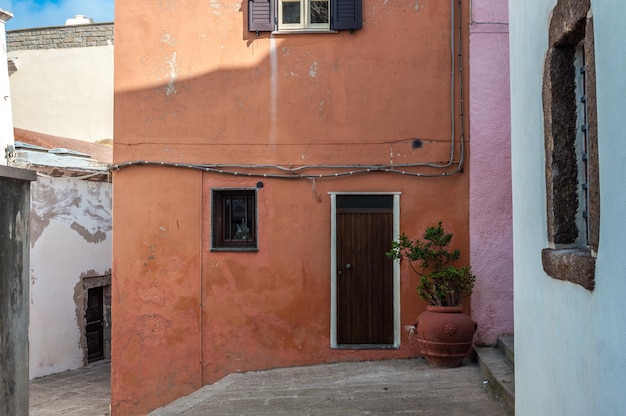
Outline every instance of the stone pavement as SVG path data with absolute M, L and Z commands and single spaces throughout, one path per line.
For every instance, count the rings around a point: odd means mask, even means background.
M 151 413 L 152 416 L 244 415 L 311 416 L 410 415 L 431 416 L 507 416 L 504 404 L 495 401 L 486 388 L 477 363 L 467 360 L 464 366 L 453 369 L 432 369 L 424 359 L 407 359 L 369 362 L 354 362 L 278 369 L 229 375 L 215 384 L 207 386 L 193 393 Z M 87 367 L 35 379 L 30 383 L 30 416 L 56 416 L 60 415 L 93 416 L 109 415 L 110 387 L 110 362 L 104 361 Z
M 96 416 L 109 415 L 111 389 L 110 388 L 110 361 L 101 361 L 86 367 L 34 379 L 30 382 L 29 395 L 29 416 L 57 416 L 61 415 L 82 416 Z
M 326 415 L 333 416 L 386 415 L 453 416 L 506 416 L 507 412 L 503 404 L 497 401 L 488 392 L 478 365 L 468 359 L 464 366 L 452 369 L 431 368 L 424 359 L 409 359 L 368 362 L 355 362 L 280 369 L 229 375 L 215 384 L 206 386 L 192 394 L 152 412 L 150 416 L 250 415 L 306 416 Z

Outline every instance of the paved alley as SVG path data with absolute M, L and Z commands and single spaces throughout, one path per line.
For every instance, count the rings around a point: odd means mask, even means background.
M 110 361 L 102 361 L 86 367 L 34 379 L 30 383 L 29 416 L 96 416 L 109 415 L 109 408 L 111 391 L 110 386 Z
M 431 368 L 424 359 L 397 360 L 342 363 L 270 370 L 240 374 L 232 374 L 219 381 L 150 414 L 152 416 L 203 416 L 207 415 L 270 416 L 344 416 L 376 415 L 463 416 L 506 416 L 507 412 L 503 404 L 495 400 L 488 392 L 477 364 L 469 361 L 462 367 L 452 369 Z
M 397 360 L 342 363 L 270 370 L 229 375 L 220 381 L 152 412 L 152 416 L 258 415 L 269 416 L 341 416 L 380 415 L 459 416 L 507 416 L 506 408 L 489 394 L 477 364 L 468 360 L 463 367 L 452 369 L 432 369 L 424 359 Z M 109 415 L 110 389 L 110 362 L 102 362 L 83 368 L 35 379 L 30 383 L 30 416 L 98 416 Z

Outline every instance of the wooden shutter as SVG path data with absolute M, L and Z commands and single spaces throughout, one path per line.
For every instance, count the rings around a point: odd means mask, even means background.
M 362 28 L 362 0 L 331 0 L 332 4 L 332 15 L 331 30 L 356 30 Z
M 275 0 L 248 0 L 248 13 L 249 19 L 248 30 L 253 32 L 258 31 L 274 31 Z

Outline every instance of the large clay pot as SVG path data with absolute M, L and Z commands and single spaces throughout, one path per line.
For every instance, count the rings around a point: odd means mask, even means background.
M 426 311 L 420 314 L 417 319 L 416 328 L 417 341 L 421 351 L 433 367 L 456 367 L 461 365 L 463 359 L 471 352 L 474 334 L 478 325 L 468 315 L 464 314 L 461 307 L 454 307 L 434 306 L 428 305 Z

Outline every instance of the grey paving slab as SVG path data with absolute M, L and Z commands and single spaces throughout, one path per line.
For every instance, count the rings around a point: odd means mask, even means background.
M 485 388 L 478 364 L 469 361 L 457 369 L 433 369 L 422 359 L 368 362 L 342 363 L 306 367 L 286 368 L 240 374 L 232 374 L 217 382 L 151 413 L 152 416 L 248 415 L 305 416 L 417 415 L 424 416 L 506 416 L 506 407 L 494 399 Z M 109 415 L 110 389 L 110 363 L 106 362 L 88 367 L 36 379 L 30 382 L 30 416 L 82 415 L 89 416 Z
M 68 371 L 31 380 L 29 388 L 29 416 L 56 416 L 60 415 L 83 416 L 102 416 L 110 414 L 110 361 L 102 361 L 80 369 Z
M 314 416 L 320 415 L 339 416 L 381 415 L 462 416 L 503 416 L 507 415 L 505 406 L 493 398 L 486 389 L 478 365 L 468 360 L 463 367 L 452 369 L 431 368 L 424 359 L 342 363 L 306 367 L 288 368 L 229 375 L 217 383 L 203 388 L 149 414 L 155 416 L 267 415 Z

